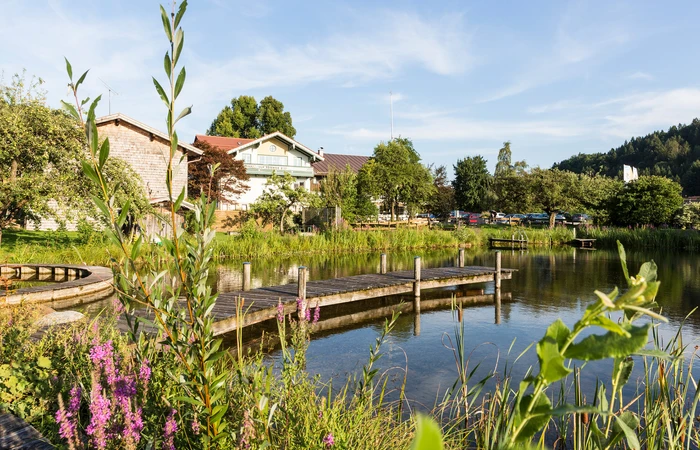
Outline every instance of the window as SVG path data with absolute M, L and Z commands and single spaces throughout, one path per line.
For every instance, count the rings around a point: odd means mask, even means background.
M 270 145 L 269 150 L 269 151 L 273 153 L 276 152 L 277 148 L 275 145 Z
M 299 167 L 303 165 L 303 161 L 301 157 L 289 156 L 289 165 Z
M 247 164 L 251 163 L 251 154 L 240 154 L 240 158 L 239 159 L 243 160 L 245 164 Z
M 288 161 L 286 157 L 280 156 L 258 155 L 258 164 L 273 165 L 280 165 L 284 166 L 288 165 Z

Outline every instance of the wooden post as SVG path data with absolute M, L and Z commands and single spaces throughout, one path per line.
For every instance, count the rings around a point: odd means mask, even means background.
M 413 331 L 414 336 L 419 336 L 420 334 L 420 311 L 414 311 L 414 333 Z
M 307 268 L 304 266 L 300 266 L 298 269 L 298 291 L 297 296 L 301 301 L 301 309 L 297 312 L 300 318 L 306 317 L 306 312 L 308 305 L 306 299 L 306 290 L 307 272 Z
M 500 289 L 497 289 L 495 293 L 494 299 L 495 313 L 495 324 L 500 324 L 501 322 L 501 293 Z
M 575 225 L 573 228 L 573 238 L 574 240 L 576 239 L 577 229 Z
M 421 257 L 417 255 L 414 259 L 414 280 L 413 289 L 415 298 L 420 298 L 420 290 L 421 268 Z
M 251 263 L 249 262 L 244 262 L 243 265 L 243 291 L 249 291 L 251 287 Z
M 496 255 L 495 272 L 494 276 L 495 280 L 495 286 L 496 292 L 500 293 L 501 285 L 501 252 L 499 251 L 495 251 Z
M 464 248 L 460 248 L 458 252 L 458 267 L 463 268 L 465 264 L 465 250 Z
M 514 248 L 515 237 L 514 232 L 511 236 L 511 248 Z
M 386 253 L 381 253 L 380 258 L 380 273 L 382 274 L 386 274 L 387 272 L 387 257 Z

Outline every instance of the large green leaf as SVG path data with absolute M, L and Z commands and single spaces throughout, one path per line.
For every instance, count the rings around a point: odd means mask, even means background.
M 550 421 L 552 408 L 549 398 L 542 392 L 535 400 L 532 394 L 524 396 L 520 402 L 519 407 L 519 412 L 515 422 L 516 427 L 520 425 L 527 418 L 527 422 L 516 437 L 516 441 L 520 443 L 530 441 L 535 434 L 543 429 Z M 535 403 L 530 413 L 526 413 L 533 400 Z
M 429 417 L 418 413 L 416 421 L 416 432 L 415 437 L 411 446 L 411 450 L 440 450 L 444 448 L 443 442 L 440 429 L 437 423 Z
M 624 247 L 620 241 L 618 240 L 617 242 L 619 255 L 624 276 L 625 276 L 626 283 L 630 286 L 631 282 L 627 265 L 626 258 L 626 253 Z
M 568 327 L 559 319 L 547 328 L 545 335 L 538 343 L 536 348 L 540 365 L 540 375 L 550 384 L 567 376 L 572 371 L 564 366 L 564 358 L 561 354 L 560 348 L 563 347 L 570 334 Z
M 656 281 L 657 275 L 657 267 L 656 263 L 652 259 L 652 261 L 647 262 L 642 265 L 639 272 L 639 276 L 644 277 L 645 281 L 650 282 Z
M 631 375 L 634 365 L 634 360 L 630 357 L 625 358 L 615 358 L 613 372 L 613 378 L 618 379 L 617 388 L 620 389 L 627 383 Z
M 626 357 L 638 351 L 644 347 L 647 342 L 649 329 L 651 328 L 651 324 L 647 324 L 642 326 L 635 326 L 628 324 L 623 324 L 620 326 L 629 333 L 630 337 L 623 336 L 614 332 L 609 332 L 603 335 L 592 335 L 585 338 L 579 342 L 571 345 L 567 349 L 564 356 L 568 358 L 584 360 L 596 360 L 614 357 Z
M 635 414 L 629 411 L 626 411 L 619 416 L 615 416 L 615 421 L 613 425 L 614 438 L 611 441 L 619 439 L 624 435 L 625 438 L 629 447 L 634 450 L 639 450 L 641 446 L 637 436 L 635 430 L 639 425 L 639 420 Z

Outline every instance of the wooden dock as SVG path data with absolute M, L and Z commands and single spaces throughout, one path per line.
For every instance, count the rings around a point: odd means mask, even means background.
M 214 333 L 218 335 L 233 331 L 240 325 L 244 327 L 276 318 L 279 301 L 283 304 L 285 316 L 297 310 L 296 298 L 304 298 L 303 307 L 326 306 L 400 294 L 413 293 L 416 310 L 420 310 L 420 290 L 494 281 L 500 292 L 500 279 L 511 279 L 514 269 L 500 269 L 500 252 L 497 252 L 496 268 L 473 266 L 464 267 L 464 251 L 460 250 L 457 267 L 420 268 L 420 257 L 416 257 L 414 271 L 409 270 L 386 273 L 386 256 L 382 254 L 382 259 L 380 273 L 358 275 L 325 280 L 307 281 L 307 268 L 300 266 L 298 283 L 221 293 L 211 313 L 214 319 Z M 250 265 L 246 262 L 243 269 L 244 278 L 243 286 L 247 288 L 250 284 Z M 245 314 L 241 321 L 236 315 L 238 299 L 243 299 Z M 152 315 L 142 310 L 136 314 L 152 319 Z M 126 329 L 126 320 L 121 318 L 120 328 Z
M 593 249 L 595 244 L 596 240 L 597 239 L 588 239 L 576 238 L 571 241 L 572 245 L 581 248 L 586 248 Z
M 32 426 L 23 420 L 13 415 L 6 413 L 0 413 L 0 449 L 33 450 L 50 450 L 55 448 Z
M 527 248 L 528 244 L 528 240 L 522 237 L 516 238 L 514 237 L 510 239 L 489 238 L 489 244 L 492 248 L 505 246 L 513 249 L 517 248 L 522 249 Z

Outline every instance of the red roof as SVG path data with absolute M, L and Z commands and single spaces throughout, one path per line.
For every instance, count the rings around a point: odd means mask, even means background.
M 357 173 L 363 165 L 367 162 L 369 158 L 368 156 L 351 155 L 334 154 L 324 153 L 323 156 L 324 160 L 312 164 L 315 176 L 326 176 L 332 167 L 339 172 L 345 170 L 346 166 L 349 166 L 353 172 Z
M 212 146 L 228 151 L 236 148 L 240 146 L 251 142 L 256 139 L 250 139 L 230 137 L 226 137 L 203 135 L 196 135 L 195 142 L 201 141 L 207 143 Z

